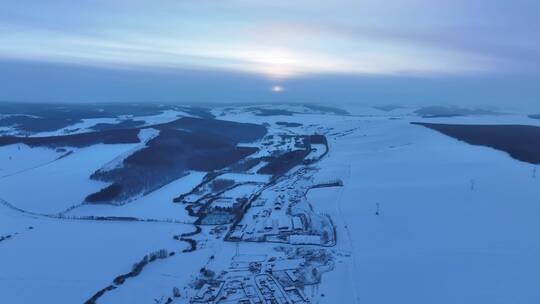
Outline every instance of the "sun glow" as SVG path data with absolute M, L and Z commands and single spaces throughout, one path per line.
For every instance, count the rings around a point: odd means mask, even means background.
M 263 49 L 253 48 L 240 55 L 243 59 L 254 64 L 254 69 L 256 72 L 264 74 L 275 79 L 281 79 L 290 77 L 298 74 L 302 71 L 303 63 L 299 58 L 302 58 L 290 50 L 282 49 Z
M 284 91 L 284 88 L 283 87 L 278 85 L 273 85 L 275 86 L 272 86 L 271 90 L 273 91 L 271 92 L 279 93 Z

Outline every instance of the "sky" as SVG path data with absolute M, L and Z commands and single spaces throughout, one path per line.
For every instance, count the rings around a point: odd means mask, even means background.
M 488 105 L 534 105 L 540 103 L 537 87 L 540 79 L 540 25 L 540 2 L 535 0 L 356 0 L 274 0 L 270 1 L 248 0 L 155 0 L 151 1 L 129 0 L 24 0 L 3 0 L 0 15 L 0 100 L 21 101 L 89 102 L 114 101 L 203 102 L 308 102 L 333 103 L 345 102 L 372 103 L 442 103 Z

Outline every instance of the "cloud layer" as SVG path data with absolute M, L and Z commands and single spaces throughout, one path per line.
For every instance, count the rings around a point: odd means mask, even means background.
M 444 103 L 467 105 L 523 105 L 538 108 L 540 95 L 537 88 L 540 78 L 540 40 L 536 38 L 540 30 L 540 1 L 534 0 L 294 0 L 220 0 L 179 1 L 175 0 L 49 0 L 3 0 L 0 12 L 0 100 L 77 102 L 124 101 L 196 102 L 281 102 Z M 285 88 L 278 92 L 272 90 L 276 85 Z
M 208 69 L 248 72 L 279 79 L 314 74 L 393 75 L 459 75 L 499 73 L 534 73 L 540 66 L 540 40 L 532 38 L 540 31 L 540 6 L 537 1 L 465 0 L 411 0 L 377 1 L 373 0 L 353 1 L 342 0 L 258 1 L 235 0 L 221 1 L 127 1 L 123 0 L 73 1 L 20 1 L 6 0 L 0 13 L 0 57 L 54 62 L 141 68 Z

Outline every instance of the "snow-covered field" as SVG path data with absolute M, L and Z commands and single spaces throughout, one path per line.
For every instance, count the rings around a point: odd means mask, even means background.
M 88 176 L 116 157 L 134 148 L 136 144 L 123 144 L 109 145 L 101 144 L 74 150 L 71 154 L 52 162 L 47 159 L 43 161 L 40 167 L 37 163 L 34 169 L 25 171 L 19 170 L 17 174 L 13 174 L 0 179 L 0 197 L 19 208 L 36 213 L 58 213 L 72 206 L 82 203 L 86 196 L 103 188 L 107 183 L 91 180 Z M 33 163 L 34 149 L 22 149 L 18 154 Z M 5 154 L 4 150 L 14 149 L 10 146 L 0 147 L 0 154 Z
M 14 144 L 6 146 L 0 148 L 0 178 L 4 179 L 4 178 L 21 173 L 27 170 L 31 170 L 37 167 L 42 166 L 54 161 L 64 154 L 51 149 L 40 147 L 32 148 L 23 144 Z
M 138 261 L 145 255 L 157 249 L 181 250 L 187 247 L 185 243 L 172 240 L 173 235 L 192 230 L 191 226 L 167 223 L 77 221 L 30 217 L 2 207 L 0 211 L 0 231 L 4 234 L 10 233 L 14 235 L 11 239 L 0 243 L 0 283 L 0 297 L 3 303 L 82 303 L 103 287 L 109 285 L 116 276 L 130 271 L 132 264 Z M 154 265 L 148 265 L 149 270 Z
M 516 161 L 504 153 L 489 148 L 472 146 L 419 126 L 410 125 L 405 121 L 374 120 L 360 123 L 361 132 L 334 140 L 329 157 L 320 163 L 320 176 L 336 177 L 335 168 L 343 168 L 341 177 L 346 185 L 342 189 L 326 188 L 312 190 L 308 199 L 313 202 L 316 208 L 333 209 L 338 227 L 345 250 L 352 250 L 354 288 L 361 303 L 535 303 L 540 301 L 540 296 L 534 292 L 540 285 L 540 241 L 535 237 L 540 209 L 536 199 L 540 194 L 540 179 L 533 178 L 533 165 Z M 337 293 L 336 302 L 343 296 Z M 326 296 L 327 303 L 335 303 Z M 377 203 L 380 209 L 377 216 Z
M 112 216 L 135 217 L 145 219 L 169 220 L 188 222 L 192 222 L 194 219 L 187 214 L 183 205 L 172 203 L 172 198 L 189 191 L 199 183 L 201 182 L 205 174 L 201 172 L 190 172 L 189 174 L 147 195 L 141 197 L 127 204 L 118 206 L 102 204 L 98 205 L 85 205 L 69 211 L 66 215 L 71 216 L 87 216 L 91 215 L 104 216 Z

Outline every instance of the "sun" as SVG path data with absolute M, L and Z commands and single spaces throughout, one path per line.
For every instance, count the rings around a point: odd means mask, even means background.
M 271 92 L 279 93 L 284 91 L 284 88 L 283 87 L 278 85 L 273 85 L 275 86 L 272 86 L 271 90 L 273 91 Z

